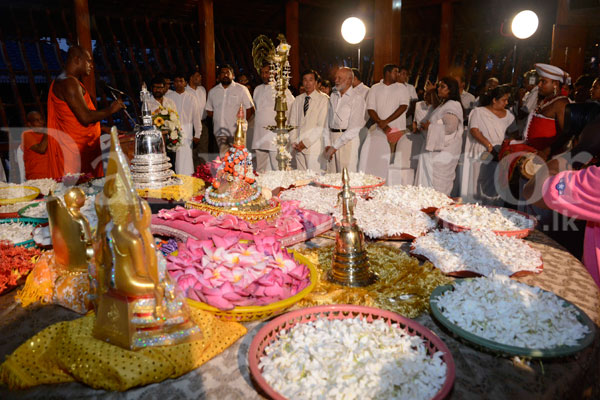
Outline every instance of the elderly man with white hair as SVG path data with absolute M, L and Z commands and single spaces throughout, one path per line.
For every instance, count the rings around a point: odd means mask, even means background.
M 351 68 L 343 67 L 336 72 L 335 81 L 335 88 L 330 97 L 328 115 L 329 131 L 324 134 L 324 156 L 328 163 L 327 172 L 341 172 L 345 167 L 351 172 L 356 172 L 358 165 L 359 131 L 365 124 L 365 99 L 351 87 L 354 76 Z

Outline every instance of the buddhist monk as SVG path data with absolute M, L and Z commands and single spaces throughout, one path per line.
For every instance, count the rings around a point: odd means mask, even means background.
M 96 110 L 88 91 L 81 81 L 85 76 L 89 76 L 93 67 L 91 55 L 88 51 L 79 46 L 71 46 L 68 52 L 65 69 L 51 84 L 48 97 L 48 141 L 49 175 L 54 178 L 59 178 L 70 173 L 78 173 L 91 174 L 96 177 L 100 177 L 104 175 L 102 167 L 100 144 L 99 138 L 101 133 L 100 121 L 107 118 L 125 107 L 122 101 L 118 100 L 105 109 Z
M 22 137 L 21 148 L 22 148 L 26 179 L 40 179 L 50 177 L 48 169 L 48 156 L 47 151 L 48 143 L 46 131 L 46 124 L 41 114 L 36 111 L 30 111 L 27 115 L 27 125 L 30 129 L 22 133 Z

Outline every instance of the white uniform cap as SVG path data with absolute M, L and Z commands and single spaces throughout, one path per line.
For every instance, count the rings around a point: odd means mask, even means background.
M 540 63 L 536 63 L 535 68 L 539 76 L 548 78 L 554 80 L 561 81 L 559 82 L 564 83 L 566 78 L 568 77 L 568 74 L 561 69 L 555 66 L 547 64 Z

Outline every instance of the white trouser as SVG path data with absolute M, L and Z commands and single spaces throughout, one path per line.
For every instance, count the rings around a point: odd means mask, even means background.
M 278 165 L 276 157 L 277 153 L 276 151 L 260 150 L 255 150 L 256 158 L 257 172 L 260 173 L 268 171 L 273 171 L 278 170 Z
M 175 172 L 180 175 L 192 175 L 194 172 L 193 154 L 190 142 L 184 140 L 181 146 L 177 149 L 176 153 L 175 164 Z
M 296 164 L 298 170 L 305 170 L 320 171 L 323 169 L 321 165 L 322 155 L 318 153 L 311 153 L 295 152 L 294 156 Z
M 327 171 L 331 173 L 338 172 L 336 173 L 342 172 L 343 168 L 347 168 L 349 172 L 357 172 L 358 164 L 358 150 L 360 142 L 359 137 L 356 137 L 337 150 L 330 161 L 328 162 Z M 345 132 L 330 132 L 331 143 L 334 143 Z

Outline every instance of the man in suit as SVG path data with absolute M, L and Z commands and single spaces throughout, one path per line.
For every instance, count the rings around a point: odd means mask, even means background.
M 328 134 L 327 120 L 328 110 L 328 96 L 316 90 L 318 79 L 318 74 L 313 70 L 308 70 L 303 72 L 301 77 L 305 92 L 297 97 L 292 104 L 290 112 L 290 125 L 299 127 L 290 133 L 290 141 L 294 150 L 294 157 L 298 170 L 309 170 L 320 171 L 324 166 L 324 162 L 321 156 L 323 149 L 322 139 L 325 134 Z

